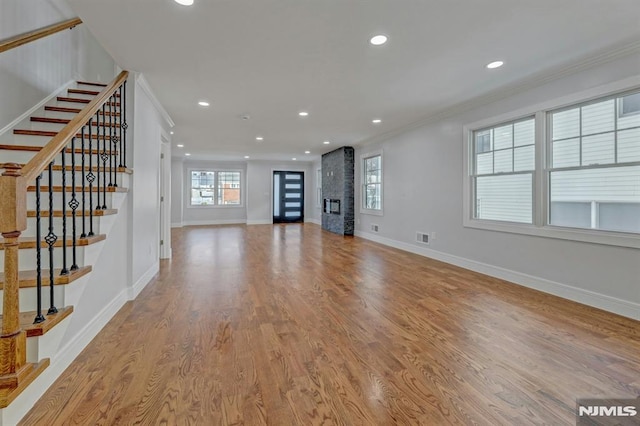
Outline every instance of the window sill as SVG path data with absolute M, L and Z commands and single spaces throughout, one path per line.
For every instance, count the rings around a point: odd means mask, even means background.
M 493 231 L 512 233 L 580 242 L 584 242 L 605 245 L 633 248 L 640 248 L 640 235 L 620 232 L 569 228 L 563 227 L 550 226 L 538 227 L 533 225 L 469 219 L 464 220 L 464 227 Z
M 370 215 L 377 216 L 384 216 L 383 210 L 375 210 L 365 209 L 361 209 L 360 212 L 360 214 Z
M 240 204 L 242 205 L 188 205 L 187 208 L 190 209 L 221 209 L 240 208 L 244 208 L 244 205 Z

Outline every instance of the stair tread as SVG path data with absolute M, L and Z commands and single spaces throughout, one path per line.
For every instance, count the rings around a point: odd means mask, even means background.
M 91 102 L 91 99 L 68 97 L 60 96 L 56 98 L 58 102 L 82 103 L 87 103 Z M 121 103 L 117 102 L 106 102 L 105 105 L 111 104 L 111 106 L 119 107 Z
M 104 187 L 106 192 L 113 193 L 117 192 L 120 193 L 128 192 L 128 188 L 118 186 L 118 187 L 110 186 L 102 187 L 92 186 L 92 192 L 102 192 Z M 52 188 L 52 192 L 62 192 L 62 186 L 55 186 L 55 184 Z M 44 185 L 40 187 L 41 192 L 48 192 L 50 187 Z M 28 192 L 35 192 L 36 188 L 35 186 L 30 186 L 26 188 Z M 82 186 L 76 186 L 75 189 L 76 192 L 82 192 Z M 66 186 L 66 192 L 71 192 L 73 188 L 72 186 Z M 88 184 L 85 188 L 85 191 L 89 191 Z
M 48 123 L 57 124 L 68 124 L 72 119 L 51 118 L 47 117 L 31 117 L 29 121 L 36 122 Z M 102 122 L 97 124 L 98 126 L 103 127 L 111 127 L 118 128 L 121 126 L 117 123 L 110 123 Z M 96 125 L 95 123 L 92 125 Z
M 14 129 L 13 132 L 16 135 L 38 136 L 49 137 L 53 137 L 55 136 L 60 132 L 52 131 L 36 130 L 18 129 Z M 110 139 L 110 135 L 106 135 L 102 134 L 99 135 L 95 134 L 89 135 L 91 134 L 85 134 L 85 139 L 99 139 L 103 140 L 106 139 Z M 81 138 L 83 134 L 77 133 L 75 138 Z
M 68 307 L 59 308 L 57 314 L 46 315 L 46 309 L 43 313 L 46 320 L 38 324 L 33 324 L 34 319 L 37 315 L 37 311 L 20 312 L 20 326 L 26 333 L 28 337 L 42 336 L 67 317 L 73 312 L 73 306 L 66 306 Z M 1 321 L 2 316 L 0 316 Z
M 68 93 L 71 94 L 81 94 L 86 95 L 97 96 L 100 92 L 101 91 L 97 91 L 82 89 L 68 89 Z M 121 96 L 117 93 L 115 93 L 114 96 L 119 97 Z
M 84 85 L 97 86 L 101 87 L 105 87 L 108 85 L 104 83 L 91 82 L 81 81 L 77 81 L 78 84 Z
M 5 408 L 31 384 L 50 364 L 49 358 L 45 358 L 36 363 L 32 363 L 28 364 L 31 370 L 20 382 L 16 388 L 4 388 L 0 389 L 0 408 Z
M 102 209 L 93 211 L 93 216 L 104 216 L 117 214 L 118 210 L 116 209 Z M 36 210 L 27 210 L 27 217 L 36 217 Z M 62 210 L 53 210 L 53 217 L 62 217 Z M 48 217 L 50 211 L 44 210 L 41 213 L 41 217 Z M 67 217 L 71 217 L 72 213 L 71 209 L 67 209 L 66 214 Z M 76 210 L 76 217 L 81 217 L 82 213 L 82 210 Z M 90 210 L 85 210 L 85 216 L 89 218 Z
M 54 106 L 45 106 L 45 110 L 48 111 L 62 112 L 76 114 L 81 112 L 81 109 L 77 108 L 64 107 Z M 98 112 L 99 115 L 103 115 L 120 116 L 120 112 L 110 112 L 112 113 L 99 111 Z
M 12 145 L 0 144 L 0 150 L 28 151 L 36 152 L 41 150 L 45 147 L 41 146 L 25 145 Z M 84 152 L 86 154 L 93 154 L 95 155 L 100 154 L 104 151 L 93 149 L 90 153 L 89 149 L 85 149 Z M 117 155 L 118 151 L 107 150 L 106 153 L 109 155 Z M 80 148 L 76 148 L 75 151 L 76 154 L 81 154 L 83 150 Z M 72 152 L 70 148 L 65 149 L 66 154 Z
M 106 234 L 98 234 L 89 237 L 83 238 L 78 238 L 76 245 L 79 246 L 86 246 L 102 241 L 106 239 Z M 36 248 L 36 237 L 19 237 L 18 240 L 18 249 L 31 249 Z M 62 247 L 62 239 L 63 238 L 59 237 L 53 247 Z M 68 237 L 66 241 L 67 248 L 72 246 L 72 238 Z M 0 238 L 0 250 L 4 250 L 4 238 Z M 48 248 L 47 244 L 43 239 L 41 242 L 41 247 Z
M 119 173 L 132 174 L 134 170 L 124 167 L 116 167 L 116 172 Z M 62 166 L 60 165 L 53 165 L 52 171 L 62 171 Z M 78 172 L 82 170 L 82 166 L 75 166 L 74 170 Z M 66 171 L 71 171 L 73 167 L 68 165 L 64 167 Z M 92 171 L 97 171 L 98 167 L 93 165 L 91 168 Z M 113 170 L 109 167 L 106 167 L 107 174 Z M 89 166 L 85 166 L 84 168 L 85 172 L 90 170 Z M 0 163 L 0 168 L 4 168 L 6 163 Z M 18 164 L 23 168 L 24 168 L 26 164 Z M 101 172 L 104 168 L 100 168 Z
M 54 269 L 54 285 L 63 285 L 68 284 L 88 274 L 92 270 L 92 266 L 83 266 L 75 270 L 69 272 L 69 274 L 64 275 L 60 275 L 61 269 L 59 268 Z M 37 286 L 37 270 L 25 270 L 18 273 L 19 285 L 20 288 L 31 288 Z M 49 278 L 49 269 L 43 269 L 41 272 L 43 286 L 48 286 L 50 281 Z M 3 289 L 4 283 L 4 273 L 0 273 L 0 289 Z

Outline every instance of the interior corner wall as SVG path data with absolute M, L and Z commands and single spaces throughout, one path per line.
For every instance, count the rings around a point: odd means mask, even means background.
M 64 31 L 18 47 L 0 54 L 0 89 L 3 99 L 11 99 L 11 102 L 0 102 L 0 130 L 8 125 L 71 80 L 83 80 L 108 82 L 115 77 L 115 62 L 96 40 L 85 25 L 81 24 L 73 29 Z M 0 39 L 4 39 L 37 29 L 75 17 L 75 14 L 64 0 L 1 0 L 0 5 Z
M 357 234 L 435 257 L 468 265 L 472 268 L 515 277 L 522 284 L 536 287 L 530 283 L 539 283 L 541 288 L 547 285 L 557 294 L 577 295 L 586 299 L 592 295 L 605 303 L 630 302 L 631 310 L 640 303 L 640 250 L 636 249 L 468 228 L 463 227 L 463 125 L 489 118 L 636 75 L 640 69 L 640 53 L 635 53 L 620 59 L 566 76 L 498 101 L 430 123 L 374 144 L 359 148 L 355 158 L 372 150 L 383 149 L 384 216 L 358 214 L 356 220 Z M 415 241 L 417 232 L 425 232 L 433 235 L 428 250 Z M 360 187 L 362 168 L 361 161 L 356 161 L 356 187 Z M 379 224 L 379 234 L 369 232 L 372 223 Z M 361 203 L 361 191 L 357 190 L 356 204 Z
M 128 91 L 134 85 L 133 102 L 133 122 L 128 116 L 127 121 L 134 124 L 127 130 L 134 137 L 130 139 L 132 146 L 132 158 L 127 159 L 127 164 L 134 169 L 131 180 L 130 229 L 132 253 L 131 258 L 131 282 L 133 286 L 146 279 L 158 265 L 159 260 L 160 210 L 159 190 L 160 182 L 160 164 L 161 138 L 164 120 L 147 93 L 137 82 L 133 85 L 135 76 L 132 72 L 129 78 Z M 131 98 L 128 93 L 127 98 L 130 105 Z
M 312 163 L 310 172 L 311 176 L 310 182 L 311 184 L 311 192 L 308 197 L 309 205 L 309 212 L 308 216 L 305 216 L 305 220 L 319 224 L 321 224 L 322 214 L 322 196 L 320 193 L 320 201 L 318 198 L 317 189 L 322 187 L 321 179 L 318 181 L 317 171 L 322 169 L 321 159 Z

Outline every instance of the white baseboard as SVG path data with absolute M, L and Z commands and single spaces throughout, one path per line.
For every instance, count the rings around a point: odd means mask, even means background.
M 321 225 L 321 220 L 313 218 L 305 218 L 304 222 L 307 223 L 311 223 L 322 226 Z
M 75 83 L 75 80 L 70 80 L 61 87 L 57 89 L 31 108 L 9 123 L 0 130 L 0 135 L 1 135 L 17 126 L 24 120 L 28 119 L 32 115 L 39 109 L 43 107 L 51 100 L 70 87 Z
M 264 219 L 260 220 L 247 220 L 246 224 L 249 225 L 262 225 L 273 224 L 273 221 L 270 219 Z
M 227 220 L 215 220 L 193 221 L 187 221 L 183 222 L 183 226 L 191 226 L 212 225 L 216 225 L 239 224 L 246 224 L 246 219 L 231 219 Z
M 134 300 L 146 286 L 146 285 L 150 283 L 159 271 L 159 261 L 156 261 L 136 282 L 133 286 L 128 288 L 127 291 L 128 300 Z
M 0 426 L 16 425 L 54 382 L 75 359 L 80 353 L 113 317 L 127 301 L 127 289 L 123 290 L 71 339 L 57 354 L 55 358 L 51 360 L 51 364 L 34 381 L 27 389 L 23 392 L 6 408 L 0 410 Z
M 583 289 L 534 276 L 468 259 L 427 248 L 418 247 L 410 244 L 373 234 L 368 232 L 356 231 L 356 236 L 402 250 L 434 259 L 520 285 L 557 296 L 640 321 L 640 304 L 620 299 Z
M 181 222 L 177 223 L 171 223 L 171 228 L 181 228 L 183 227 L 183 223 Z

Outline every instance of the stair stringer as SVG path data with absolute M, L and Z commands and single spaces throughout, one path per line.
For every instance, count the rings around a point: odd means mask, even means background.
M 131 299 L 151 280 L 152 276 L 144 283 L 136 283 L 135 291 L 131 282 L 130 254 L 132 243 L 129 233 L 130 212 L 128 206 L 129 200 L 128 193 L 114 193 L 113 198 L 113 207 L 119 210 L 115 215 L 101 217 L 101 232 L 107 235 L 106 240 L 86 247 L 84 257 L 85 265 L 92 265 L 92 271 L 86 276 L 68 285 L 64 292 L 64 306 L 74 306 L 74 312 L 51 331 L 51 337 L 41 336 L 26 345 L 40 356 L 48 356 L 51 361 L 50 366 L 44 370 L 42 374 L 6 408 L 0 410 L 0 426 L 14 426 L 27 413 L 44 393 L 80 353 L 113 317 L 127 301 Z

